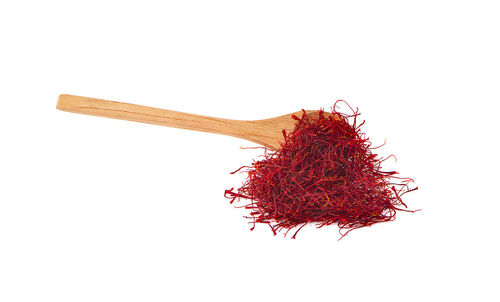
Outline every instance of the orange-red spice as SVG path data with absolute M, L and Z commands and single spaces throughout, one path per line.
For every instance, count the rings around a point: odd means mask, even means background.
M 308 115 L 304 110 L 301 117 L 293 116 L 297 121 L 296 128 L 290 133 L 284 133 L 285 141 L 276 152 L 264 147 L 264 159 L 243 167 L 232 173 L 240 171 L 248 173 L 247 181 L 238 189 L 225 190 L 225 196 L 232 201 L 243 199 L 248 202 L 243 206 L 249 210 L 254 229 L 256 223 L 267 223 L 276 235 L 277 231 L 285 230 L 285 237 L 289 230 L 296 228 L 293 239 L 302 227 L 309 223 L 314 223 L 318 227 L 334 224 L 338 225 L 342 238 L 351 230 L 394 219 L 397 210 L 408 211 L 401 198 L 405 193 L 418 189 L 410 189 L 408 185 L 413 179 L 397 177 L 395 171 L 387 172 L 381 171 L 381 163 L 385 160 L 372 152 L 371 144 L 365 134 L 360 129 L 364 122 L 357 124 L 358 110 L 349 115 L 337 111 L 335 103 L 331 113 L 321 111 Z

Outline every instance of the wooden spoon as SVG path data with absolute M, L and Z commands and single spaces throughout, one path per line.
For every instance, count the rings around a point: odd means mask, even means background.
M 119 119 L 185 129 L 228 135 L 248 140 L 267 147 L 276 150 L 284 140 L 282 130 L 289 132 L 295 128 L 296 121 L 290 117 L 294 114 L 300 117 L 302 112 L 296 112 L 277 117 L 266 119 L 249 121 L 225 119 L 198 115 L 144 106 L 71 95 L 62 94 L 59 97 L 56 108 L 60 110 L 76 113 Z M 305 111 L 309 114 L 318 111 Z

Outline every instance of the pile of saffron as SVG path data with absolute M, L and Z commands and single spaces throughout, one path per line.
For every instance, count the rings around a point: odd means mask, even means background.
M 233 201 L 247 201 L 242 207 L 249 210 L 253 230 L 256 223 L 268 224 L 275 235 L 281 231 L 285 231 L 285 237 L 290 230 L 295 229 L 293 239 L 306 224 L 315 224 L 318 228 L 334 224 L 338 225 L 341 238 L 354 229 L 394 220 L 398 210 L 411 212 L 401 198 L 404 194 L 418 189 L 417 187 L 410 189 L 408 184 L 414 181 L 410 178 L 400 178 L 395 171 L 385 172 L 381 170 L 381 163 L 392 156 L 382 158 L 373 152 L 374 148 L 367 137 L 360 129 L 364 122 L 356 123 L 360 112 L 351 108 L 352 114 L 339 113 L 336 102 L 330 113 L 322 110 L 307 114 L 302 109 L 302 117 L 292 116 L 297 122 L 295 129 L 289 133 L 283 131 L 284 141 L 276 152 L 264 147 L 264 160 L 255 161 L 249 166 L 244 166 L 231 173 L 242 172 L 248 173 L 247 179 L 240 188 L 225 190 L 225 196 Z

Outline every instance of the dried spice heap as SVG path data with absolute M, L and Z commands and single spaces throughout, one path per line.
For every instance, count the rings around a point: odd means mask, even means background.
M 394 220 L 397 210 L 410 211 L 401 208 L 406 206 L 401 199 L 402 194 L 418 189 L 409 189 L 408 184 L 413 179 L 396 177 L 397 171 L 385 172 L 381 170 L 381 163 L 385 160 L 372 152 L 371 144 L 360 128 L 364 122 L 358 125 L 356 120 L 359 114 L 358 109 L 349 115 L 338 112 L 335 105 L 330 113 L 321 111 L 308 115 L 304 110 L 301 117 L 291 116 L 298 121 L 295 130 L 288 134 L 283 131 L 285 141 L 278 150 L 274 152 L 266 148 L 263 160 L 253 162 L 251 166 L 245 166 L 232 173 L 240 171 L 248 173 L 248 177 L 243 186 L 236 190 L 232 189 L 225 191 L 225 196 L 233 201 L 243 199 L 247 201 L 244 207 L 249 209 L 254 228 L 256 223 L 267 223 L 276 235 L 277 231 L 286 230 L 285 236 L 292 228 L 297 228 L 293 238 L 302 227 L 309 223 L 315 223 L 317 227 L 337 224 L 343 237 L 351 230 L 381 222 Z

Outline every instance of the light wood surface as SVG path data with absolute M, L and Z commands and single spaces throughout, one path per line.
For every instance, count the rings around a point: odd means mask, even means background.
M 290 115 L 295 114 L 300 117 L 303 112 L 296 112 L 273 118 L 268 119 L 247 121 L 226 119 L 198 115 L 125 103 L 110 101 L 99 99 L 64 94 L 59 96 L 57 105 L 57 109 L 70 112 L 98 116 L 172 127 L 228 135 L 248 140 L 273 149 L 278 149 L 280 142 L 284 141 L 282 130 L 292 131 L 295 126 L 296 120 L 292 119 Z

